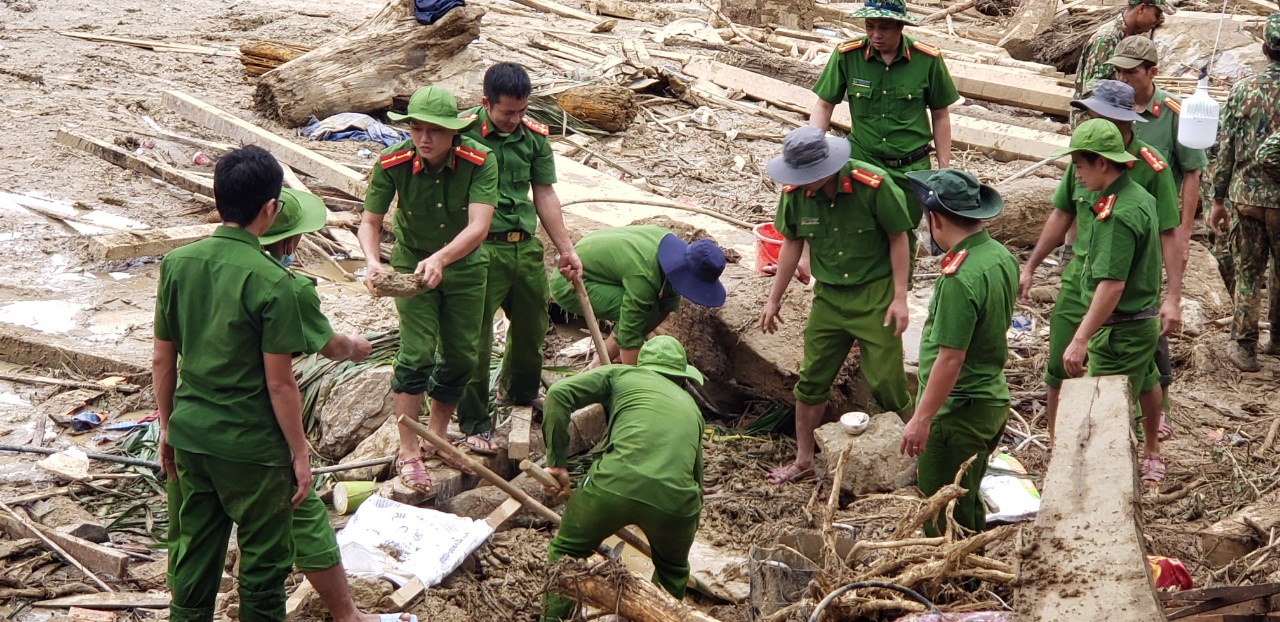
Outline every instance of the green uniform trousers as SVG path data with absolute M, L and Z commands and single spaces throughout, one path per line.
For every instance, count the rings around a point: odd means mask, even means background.
M 588 558 L 606 538 L 624 526 L 635 525 L 643 532 L 650 545 L 655 569 L 651 580 L 677 599 L 682 599 L 685 593 L 690 571 L 688 557 L 699 523 L 700 509 L 687 517 L 674 515 L 642 502 L 611 493 L 592 485 L 589 480 L 582 487 L 574 492 L 567 503 L 558 532 L 548 546 L 548 562 L 553 563 L 565 555 L 578 558 Z M 568 619 L 573 611 L 574 601 L 552 594 L 544 596 L 541 620 L 547 622 Z
M 394 364 L 392 391 L 416 395 L 426 392 L 433 398 L 447 404 L 457 404 L 462 398 L 478 357 L 487 270 L 485 253 L 478 251 L 446 267 L 438 287 L 408 298 L 395 298 L 399 318 L 400 346 Z M 397 244 L 392 251 L 392 267 L 399 272 L 413 272 L 419 262 L 428 256 Z
M 832 384 L 854 343 L 858 343 L 860 350 L 860 370 L 868 385 L 871 393 L 882 411 L 901 411 L 909 407 L 911 400 L 904 368 L 902 338 L 894 336 L 892 327 L 883 326 L 884 315 L 893 297 L 893 283 L 890 277 L 855 286 L 838 286 L 819 282 L 815 285 L 813 303 L 804 331 L 804 350 L 798 381 L 793 391 L 796 401 L 807 404 L 821 404 L 830 398 Z
M 1045 383 L 1054 388 L 1060 388 L 1063 381 L 1069 378 L 1063 364 L 1063 355 L 1083 319 L 1087 309 L 1083 302 L 1082 280 L 1083 260 L 1075 256 L 1062 270 L 1061 287 L 1055 301 L 1050 320 L 1049 349 L 1046 361 Z
M 290 466 L 267 466 L 223 460 L 210 455 L 174 450 L 179 481 L 169 487 L 169 510 L 170 528 L 167 582 L 171 592 L 170 619 L 175 622 L 211 622 L 233 523 L 238 526 L 240 620 L 247 622 L 275 622 L 284 619 L 286 596 L 284 584 L 292 569 L 295 553 L 290 500 L 296 488 Z
M 1236 272 L 1234 298 L 1235 308 L 1232 329 L 1232 338 L 1240 343 L 1257 344 L 1259 335 L 1259 322 L 1262 289 L 1268 284 L 1269 310 L 1269 319 L 1273 327 L 1280 326 L 1280 287 L 1275 287 L 1274 273 L 1280 253 L 1280 207 L 1258 207 L 1236 204 L 1235 209 L 1235 221 L 1233 251 Z M 1272 267 L 1272 279 L 1267 281 L 1268 265 Z
M 326 507 L 316 494 L 314 486 L 298 507 L 293 510 L 292 521 L 292 532 L 295 549 L 294 565 L 298 571 L 305 573 L 323 571 L 338 565 L 341 561 L 340 552 L 333 529 L 330 524 Z
M 987 400 L 964 400 L 954 404 L 949 401 L 932 421 L 924 450 L 918 458 L 918 488 L 926 498 L 954 481 L 961 465 L 971 457 L 978 456 L 967 470 L 960 483 L 968 492 L 957 500 L 953 513 L 954 520 L 962 526 L 975 531 L 984 530 L 986 510 L 980 494 L 980 483 L 987 470 L 987 459 L 996 449 L 1003 434 L 1009 411 L 1009 403 Z M 923 528 L 928 537 L 937 537 L 945 531 L 945 518 L 941 515 L 924 523 Z
M 493 318 L 499 308 L 504 311 L 509 323 L 498 383 L 499 389 L 508 402 L 518 404 L 529 404 L 536 398 L 539 390 L 543 358 L 542 348 L 549 321 L 547 311 L 548 289 L 542 242 L 534 236 L 517 243 L 488 241 L 481 246 L 488 258 L 488 265 L 485 307 L 480 329 L 478 359 L 458 412 L 460 428 L 468 436 L 485 432 L 493 428 L 489 412 L 490 384 L 490 358 L 493 341 Z
M 584 279 L 584 286 L 598 320 L 616 322 L 620 319 L 616 310 L 620 310 L 626 290 L 620 285 L 603 283 Z M 549 290 L 552 298 L 562 309 L 574 315 L 583 317 L 584 313 L 571 283 L 557 271 L 551 274 L 549 281 Z

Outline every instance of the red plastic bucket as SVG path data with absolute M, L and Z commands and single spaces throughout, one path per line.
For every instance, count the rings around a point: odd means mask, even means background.
M 783 236 L 779 234 L 771 223 L 760 223 L 753 227 L 756 254 L 755 261 L 755 270 L 761 273 L 771 274 L 775 272 L 782 244 L 784 240 Z

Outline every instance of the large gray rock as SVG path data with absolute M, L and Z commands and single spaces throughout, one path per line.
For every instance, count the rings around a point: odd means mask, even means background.
M 339 460 L 351 452 L 364 439 L 374 433 L 393 412 L 390 384 L 392 373 L 392 366 L 381 366 L 363 372 L 333 388 L 318 412 L 321 436 L 315 447 L 318 454 L 329 460 Z
M 861 435 L 849 435 L 838 422 L 821 426 L 815 432 L 815 438 L 826 459 L 828 475 L 834 474 L 839 455 L 848 447 L 853 447 L 845 463 L 841 486 L 842 490 L 858 495 L 879 492 L 888 492 L 916 483 L 916 462 L 914 458 L 900 454 L 898 450 L 905 425 L 894 412 L 872 415 L 869 426 Z
M 399 439 L 397 421 L 393 418 L 387 417 L 376 431 L 359 441 L 354 450 L 344 458 L 341 459 L 340 464 L 350 464 L 370 460 L 389 457 L 393 457 L 397 454 Z M 377 479 L 383 474 L 389 471 L 389 467 L 385 466 L 362 468 L 338 472 L 334 474 L 337 479 L 351 481 L 368 481 Z

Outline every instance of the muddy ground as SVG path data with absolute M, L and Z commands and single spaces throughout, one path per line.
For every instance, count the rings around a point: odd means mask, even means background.
M 253 84 L 235 57 L 162 52 L 72 39 L 57 33 L 65 30 L 193 44 L 232 51 L 245 42 L 270 39 L 317 45 L 358 25 L 382 6 L 381 1 L 193 0 L 181 4 L 110 0 L 85 5 L 49 0 L 5 0 L 0 13 L 0 192 L 23 194 L 125 216 L 156 227 L 203 223 L 208 206 L 181 191 L 55 144 L 57 129 L 69 129 L 134 148 L 140 144 L 184 169 L 207 174 L 212 169 L 191 164 L 196 148 L 148 137 L 153 126 L 207 140 L 226 141 L 170 112 L 159 100 L 164 89 L 181 89 L 286 137 L 294 132 L 252 112 Z M 1143 507 L 1149 551 L 1183 559 L 1199 586 L 1272 581 L 1280 562 L 1266 557 L 1216 571 L 1202 564 L 1193 539 L 1198 530 L 1272 489 L 1280 461 L 1267 430 L 1280 412 L 1271 399 L 1280 364 L 1266 356 L 1262 373 L 1240 374 L 1220 359 L 1229 342 L 1225 329 L 1208 322 L 1172 339 L 1176 377 L 1171 422 L 1178 434 L 1165 448 L 1170 461 L 1165 493 L 1202 478 L 1205 483 L 1177 500 L 1161 503 L 1150 495 Z M 79 348 L 144 373 L 148 366 L 155 259 L 101 262 L 89 258 L 85 238 L 65 225 L 14 205 L 0 197 L 0 329 L 37 342 Z M 690 106 L 659 97 L 641 97 L 645 110 L 629 130 L 600 140 L 591 147 L 631 169 L 669 195 L 754 222 L 771 217 L 778 190 L 762 173 L 764 162 L 779 151 L 778 141 L 734 138 L 677 121 L 656 123 L 695 112 Z M 739 438 L 729 429 L 708 444 L 708 498 L 702 521 L 702 536 L 716 545 L 744 556 L 749 546 L 815 526 L 831 482 L 823 479 L 773 488 L 762 484 L 761 474 L 791 451 L 788 439 Z M 414 611 L 423 619 L 450 620 L 533 620 L 545 577 L 542 560 L 550 530 L 521 528 L 499 533 L 472 564 L 432 591 Z M 504 0 L 487 0 L 482 39 L 471 46 L 485 61 L 512 60 L 526 64 L 538 78 L 553 75 L 543 64 L 495 42 L 518 47 L 536 29 L 561 28 L 583 34 L 588 27 L 570 20 L 548 19 Z M 1016 338 L 1009 373 L 1018 417 L 1037 435 L 1045 434 L 1040 377 L 1051 297 L 1020 311 L 1032 321 L 1028 334 Z M 42 405 L 62 388 L 0 383 L 0 443 L 25 444 L 37 438 Z M 389 301 L 373 301 L 340 284 L 321 286 L 325 309 L 339 330 L 381 331 L 395 323 Z M 842 499 L 837 521 L 879 537 L 917 503 L 908 489 L 870 499 Z M 52 592 L 82 579 L 36 548 L 6 561 L 5 589 L 39 585 Z M 115 496 L 81 497 L 85 505 L 102 516 L 118 516 L 131 501 L 154 499 L 155 508 L 117 537 L 148 544 L 164 516 L 154 490 L 136 481 Z M 32 457 L 0 453 L 0 480 L 7 495 L 48 488 L 55 480 L 32 467 Z M 729 110 L 712 110 L 708 126 L 780 137 L 789 127 L 771 119 Z M 998 163 L 976 153 L 957 153 L 953 163 L 994 182 L 1022 168 L 1027 162 Z M 366 167 L 373 161 L 357 153 L 380 148 L 373 143 L 335 142 L 306 145 L 341 162 Z M 98 406 L 121 419 L 144 417 L 153 406 L 146 392 L 130 398 L 111 397 Z M 1010 451 L 1039 476 L 1047 464 L 1042 435 L 1029 442 L 1010 436 Z M 48 354 L 33 371 L 80 376 L 86 359 Z M 50 422 L 43 436 L 57 447 L 65 440 L 109 450 L 114 441 L 97 434 L 69 437 Z M 1042 128 L 1054 124 L 1016 110 L 992 106 L 986 116 Z M 746 607 L 702 604 L 722 620 L 746 620 Z M 615 33 L 639 34 L 643 24 L 623 20 Z M 23 608 L 22 597 L 0 602 L 0 614 Z M 934 270 L 920 269 L 916 289 L 927 290 Z M 592 159 L 591 165 L 623 178 L 617 167 Z M 1044 283 L 1054 285 L 1056 267 L 1041 269 Z M 1012 562 L 1011 552 L 998 547 L 991 555 Z M 42 620 L 48 615 L 24 611 L 20 619 Z M 5 349 L 0 359 L 16 359 L 19 353 Z M 0 364 L 0 371 L 20 369 L 21 365 Z M 1194 278 L 1215 279 L 1203 269 Z M 577 338 L 557 338 L 556 347 Z

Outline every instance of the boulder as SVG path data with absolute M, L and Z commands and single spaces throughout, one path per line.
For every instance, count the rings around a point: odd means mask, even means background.
M 348 464 L 396 455 L 398 444 L 398 428 L 395 420 L 388 416 L 373 433 L 360 440 L 353 451 L 340 461 L 340 464 Z M 379 479 L 384 473 L 393 472 L 392 468 L 388 466 L 377 466 L 337 472 L 333 474 L 338 480 L 355 481 L 369 481 Z
M 393 372 L 390 365 L 376 367 L 354 376 L 330 390 L 327 398 L 318 410 L 321 439 L 314 445 L 318 454 L 329 460 L 338 460 L 352 452 L 362 440 L 374 433 L 393 412 L 390 383 Z
M 889 492 L 916 483 L 916 459 L 899 453 L 900 442 L 905 425 L 894 412 L 872 415 L 869 426 L 863 433 L 856 435 L 848 434 L 840 423 L 829 423 L 816 429 L 815 438 L 821 450 L 825 455 L 828 475 L 833 476 L 839 456 L 846 448 L 852 448 L 844 465 L 841 489 L 856 495 L 880 492 Z

